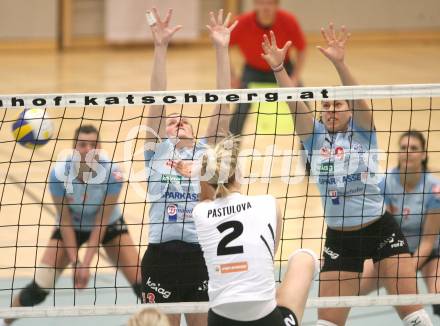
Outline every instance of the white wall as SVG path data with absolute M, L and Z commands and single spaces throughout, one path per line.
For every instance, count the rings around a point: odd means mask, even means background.
M 126 43 L 147 41 L 151 39 L 151 33 L 147 25 L 145 14 L 147 10 L 154 6 L 157 8 L 163 17 L 169 8 L 173 8 L 172 25 L 182 25 L 185 27 L 177 33 L 173 39 L 177 41 L 188 40 L 196 40 L 199 36 L 199 24 L 200 1 L 198 0 L 135 0 L 107 0 L 105 7 L 105 37 L 108 42 L 113 43 Z
M 35 39 L 55 39 L 57 35 L 57 0 L 0 0 L 0 40 Z
M 344 23 L 352 30 L 363 30 L 367 31 L 382 30 L 404 30 L 430 28 L 440 29 L 440 0 L 368 0 L 364 1 L 354 0 L 281 0 L 282 6 L 295 13 L 306 31 L 318 31 L 320 26 L 331 20 L 338 24 Z M 0 0 L 0 40 L 49 39 L 55 40 L 57 35 L 58 13 L 58 0 Z M 73 32 L 74 36 L 104 36 L 105 26 L 105 5 L 111 0 L 75 0 L 73 10 Z M 188 0 L 176 0 L 185 11 L 186 18 L 197 22 L 199 31 L 204 29 L 208 12 L 222 7 L 224 0 L 200 0 L 200 10 L 196 11 L 186 5 Z M 243 0 L 244 9 L 251 9 L 253 0 Z M 132 0 L 115 0 L 123 4 Z M 169 0 L 153 0 L 160 4 Z
M 433 28 L 440 29 L 440 0 L 366 0 L 362 1 L 356 0 L 281 0 L 282 7 L 291 11 L 295 14 L 301 23 L 305 31 L 319 31 L 320 27 L 330 21 L 349 26 L 351 30 L 362 30 L 366 31 L 383 30 L 405 30 L 429 28 Z M 252 6 L 253 0 L 243 0 L 244 9 L 249 10 Z
M 105 8 L 105 2 L 108 0 L 75 0 L 72 2 L 73 6 L 73 28 L 72 32 L 74 37 L 81 36 L 104 36 Z

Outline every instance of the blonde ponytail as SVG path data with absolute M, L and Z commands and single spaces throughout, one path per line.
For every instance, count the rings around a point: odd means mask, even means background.
M 215 188 L 215 198 L 227 197 L 230 193 L 229 186 L 235 182 L 238 165 L 240 142 L 239 137 L 230 135 L 219 142 L 209 151 L 206 152 L 212 154 L 212 156 L 208 155 L 203 158 L 201 171 L 204 175 L 209 174 L 211 177 L 206 181 Z

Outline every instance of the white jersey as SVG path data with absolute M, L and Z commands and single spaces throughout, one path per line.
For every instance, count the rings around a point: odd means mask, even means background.
M 273 302 L 273 310 L 275 306 L 275 286 L 273 261 L 277 223 L 276 210 L 276 199 L 270 195 L 258 196 L 247 196 L 237 193 L 233 193 L 227 197 L 199 203 L 194 209 L 193 216 L 200 244 L 203 251 L 209 275 L 209 285 L 208 290 L 211 308 L 228 303 L 266 301 Z

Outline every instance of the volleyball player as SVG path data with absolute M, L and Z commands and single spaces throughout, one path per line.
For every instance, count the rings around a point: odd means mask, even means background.
M 293 253 L 289 259 L 284 279 L 277 290 L 275 286 L 273 261 L 280 239 L 282 223 L 282 217 L 275 198 L 271 195 L 247 196 L 240 193 L 238 162 L 238 138 L 229 137 L 217 144 L 213 151 L 208 151 L 202 160 L 201 173 L 201 197 L 205 199 L 194 208 L 193 215 L 199 239 L 209 271 L 209 287 L 210 309 L 208 315 L 208 326 L 238 326 L 243 325 L 264 326 L 299 325 L 302 317 L 314 273 L 318 271 L 319 265 L 316 255 L 309 250 L 301 249 Z
M 101 244 L 116 268 L 120 269 L 131 285 L 136 295 L 140 298 L 141 294 L 139 263 L 139 255 L 129 234 L 118 202 L 118 198 L 122 188 L 122 175 L 116 164 L 112 163 L 100 150 L 98 131 L 93 125 L 83 125 L 76 129 L 74 140 L 74 154 L 66 159 L 57 162 L 50 172 L 49 187 L 53 200 L 56 206 L 58 222 L 46 248 L 41 261 L 37 267 L 34 278 L 30 283 L 13 298 L 12 307 L 33 306 L 42 303 L 53 288 L 60 275 L 69 264 L 74 268 L 73 278 L 75 288 L 82 289 L 87 287 L 92 262 Z M 86 243 L 86 250 L 83 260 L 79 258 L 78 250 Z M 6 325 L 10 324 L 13 320 L 6 320 Z
M 421 272 L 430 293 L 438 293 L 440 288 L 440 272 L 438 268 L 440 261 L 439 235 L 440 231 L 440 181 L 428 171 L 428 156 L 426 146 L 426 140 L 423 133 L 413 130 L 401 134 L 399 140 L 399 165 L 387 173 L 384 184 L 385 201 L 388 212 L 393 215 L 405 236 L 408 242 L 410 252 L 417 262 L 417 267 Z M 361 293 L 366 294 L 381 286 L 382 281 L 378 277 L 378 271 L 382 267 L 378 264 L 373 264 L 371 260 L 365 261 L 361 285 Z M 440 315 L 440 305 L 433 305 L 434 314 Z
M 295 131 L 303 142 L 311 157 L 312 174 L 317 175 L 317 183 L 322 198 L 327 229 L 324 251 L 324 262 L 320 277 L 319 297 L 355 295 L 359 293 L 359 279 L 365 259 L 372 258 L 374 263 L 381 262 L 380 275 L 389 294 L 416 294 L 416 274 L 406 240 L 395 220 L 387 214 L 383 215 L 383 197 L 374 176 L 377 171 L 377 160 L 373 159 L 378 147 L 372 112 L 365 100 L 347 101 L 322 101 L 322 123 L 315 120 L 312 112 L 301 102 L 290 102 L 289 106 L 294 117 Z M 322 35 L 328 47 L 317 47 L 325 57 L 330 60 L 336 69 L 343 85 L 357 85 L 356 81 L 344 60 L 345 48 L 349 35 L 344 26 L 338 34 L 331 23 L 327 30 L 322 29 Z M 288 87 L 293 86 L 284 68 L 283 63 L 290 41 L 281 48 L 277 48 L 275 36 L 272 32 L 269 39 L 266 35 L 263 44 L 263 56 L 274 71 L 279 86 Z M 432 325 L 429 317 L 421 305 L 395 307 L 405 325 Z M 318 310 L 318 326 L 344 325 L 348 316 L 350 308 L 323 308 Z
M 165 106 L 151 105 L 147 112 L 147 147 L 145 155 L 150 206 L 149 245 L 142 260 L 142 282 L 144 303 L 159 303 L 208 301 L 207 289 L 208 275 L 202 252 L 198 241 L 192 216 L 193 208 L 199 200 L 199 181 L 190 178 L 192 161 L 197 152 L 203 151 L 206 143 L 214 143 L 220 134 L 227 134 L 229 123 L 229 106 L 216 106 L 209 121 L 204 140 L 197 143 L 192 125 L 188 119 L 178 114 L 167 114 Z M 163 21 L 155 8 L 148 15 L 154 42 L 154 51 L 153 70 L 151 78 L 151 91 L 166 91 L 166 57 L 169 42 L 174 34 L 181 26 L 170 27 L 171 9 Z M 217 16 L 210 12 L 208 29 L 216 52 L 217 87 L 221 89 L 230 88 L 230 74 L 228 49 L 230 34 L 236 23 L 229 26 L 230 14 L 223 21 L 223 10 L 220 10 Z M 206 325 L 206 314 L 185 314 L 188 326 Z M 180 325 L 180 314 L 178 315 L 169 315 L 171 325 Z M 165 141 L 156 143 L 158 133 Z

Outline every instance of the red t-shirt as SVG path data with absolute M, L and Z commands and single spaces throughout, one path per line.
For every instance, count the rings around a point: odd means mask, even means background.
M 258 70 L 267 71 L 271 70 L 266 61 L 261 57 L 262 49 L 261 44 L 263 40 L 263 35 L 266 34 L 269 36 L 270 29 L 274 32 L 277 38 L 277 44 L 280 48 L 288 41 L 292 41 L 292 46 L 301 52 L 306 46 L 306 42 L 304 34 L 296 18 L 289 12 L 282 10 L 277 10 L 276 17 L 273 26 L 265 28 L 258 24 L 255 12 L 249 12 L 237 17 L 238 24 L 231 34 L 230 46 L 238 45 L 248 65 Z M 288 54 L 285 59 L 288 60 Z

